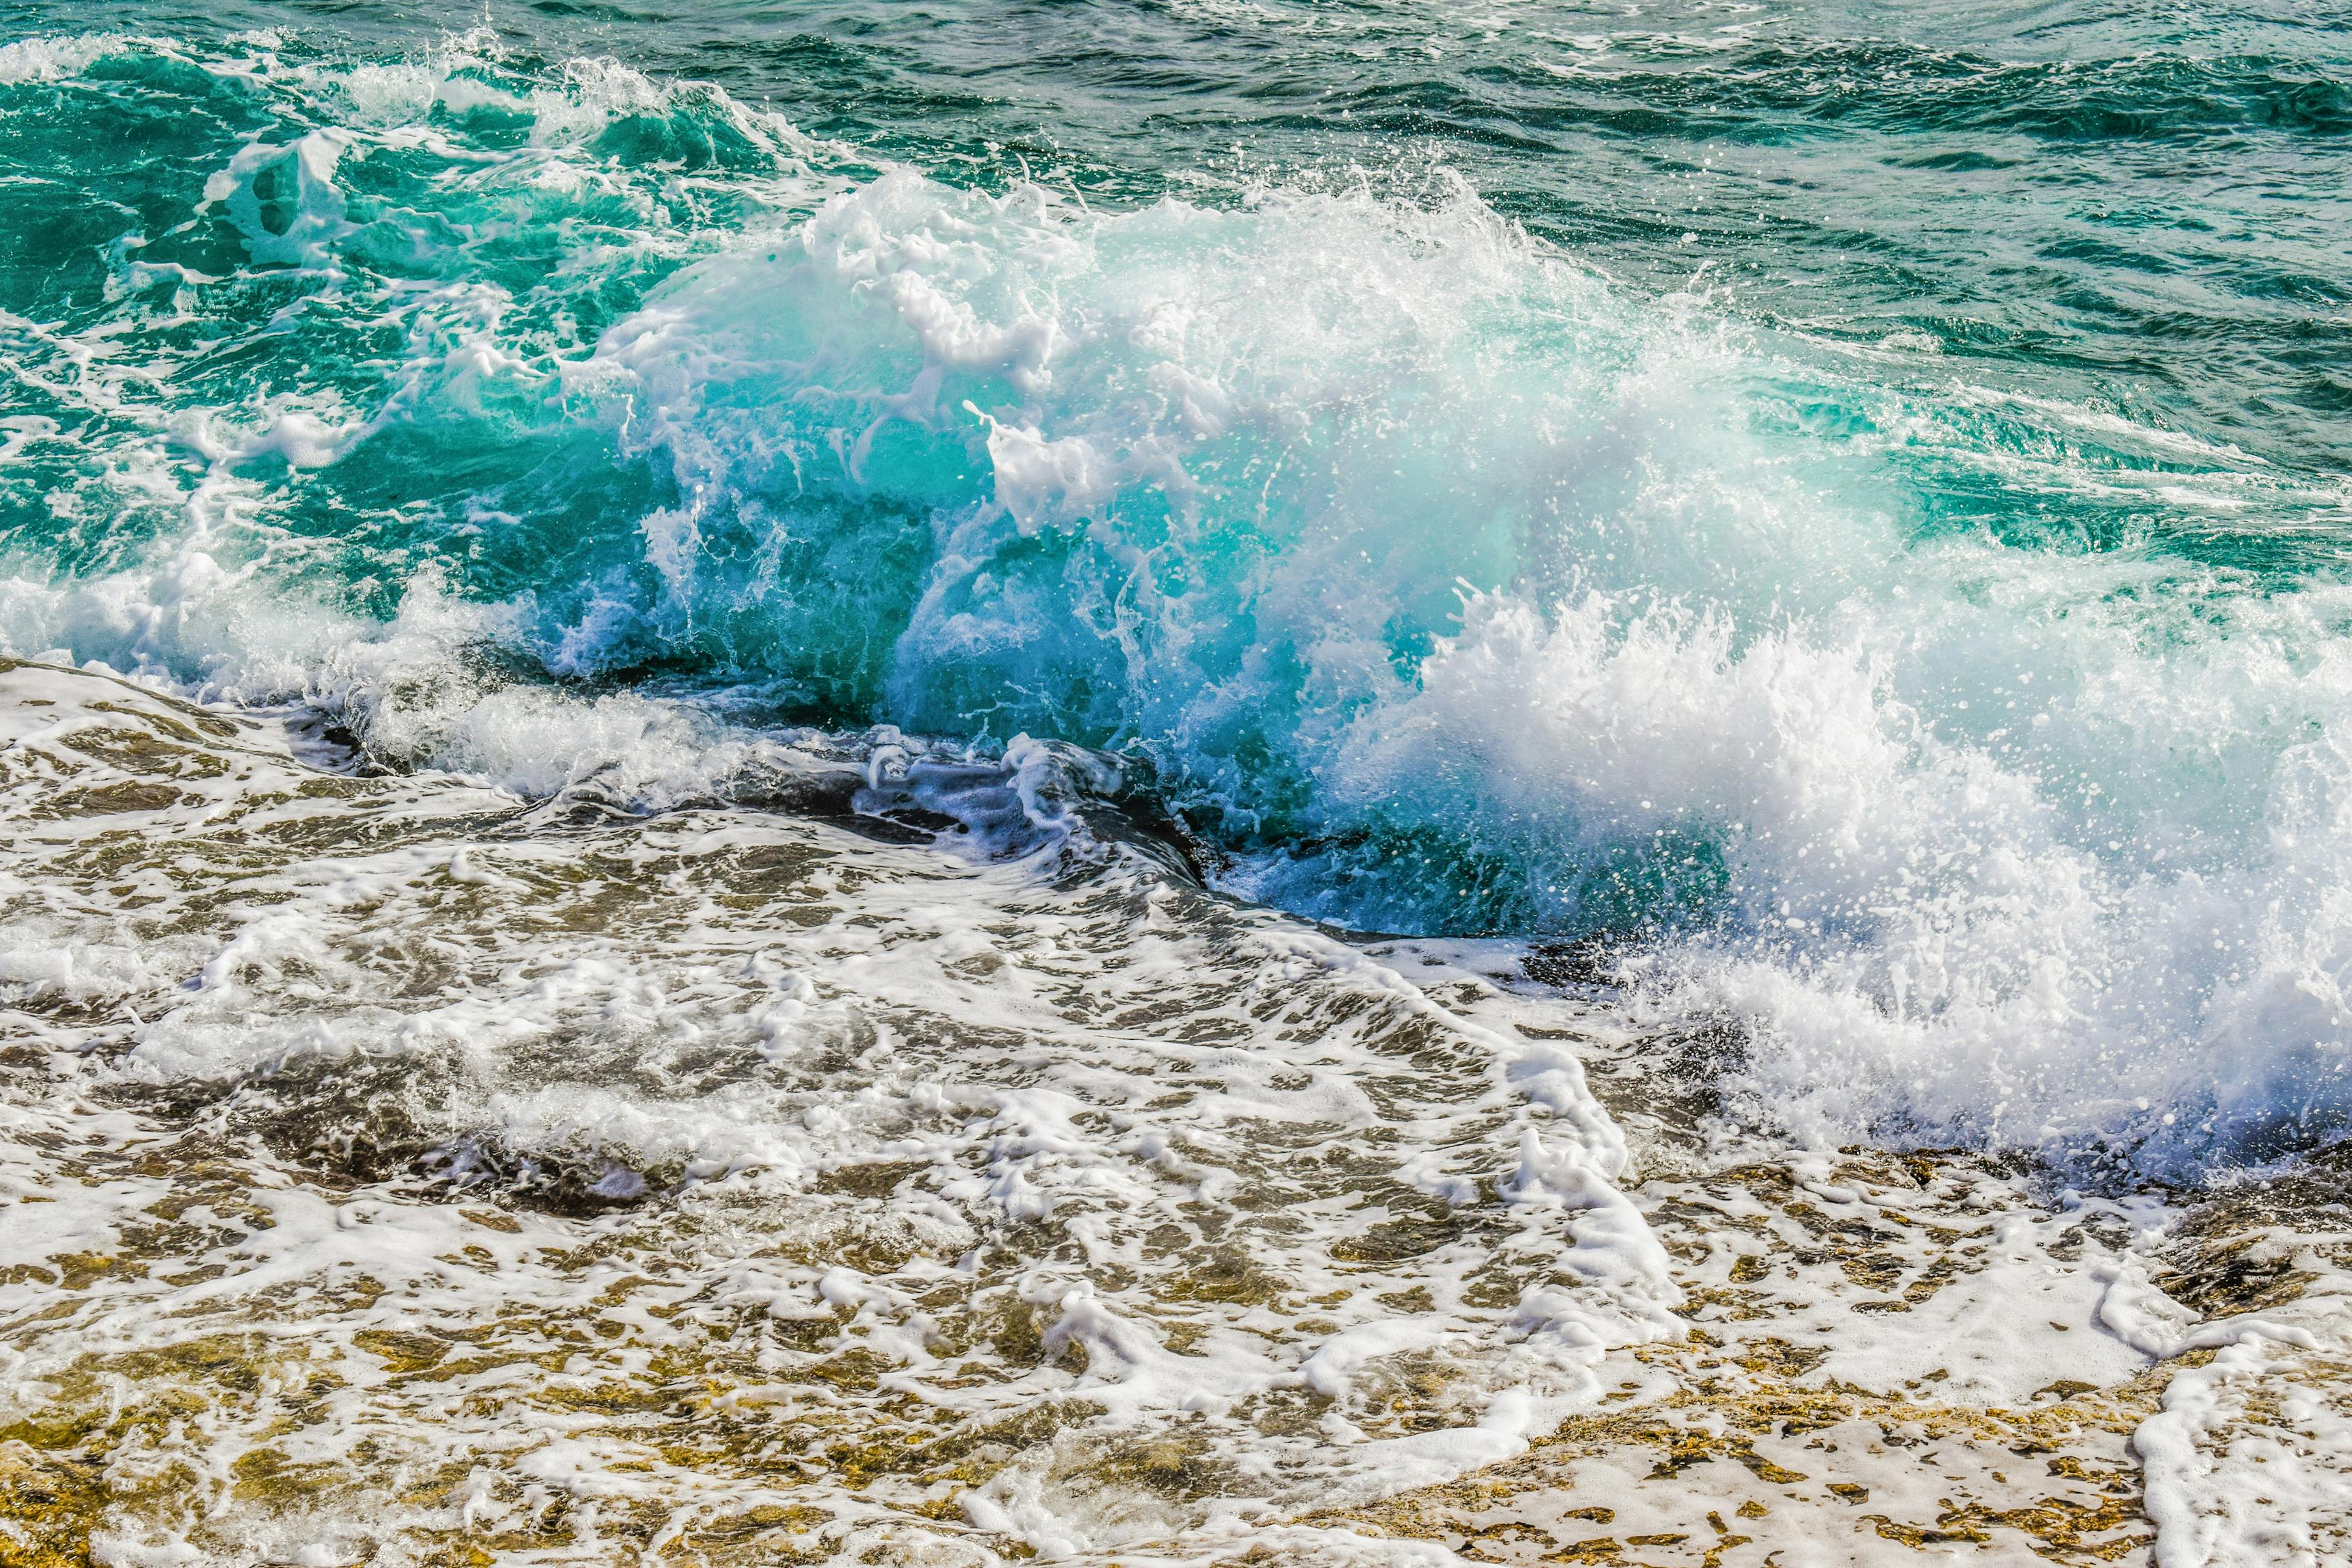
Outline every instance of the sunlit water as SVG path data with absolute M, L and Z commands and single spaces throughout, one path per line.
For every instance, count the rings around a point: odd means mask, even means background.
M 1603 1350 L 1679 1335 L 1666 1255 L 1627 1196 L 1628 1149 L 1558 1026 L 1512 1026 L 1501 997 L 1553 988 L 1653 1053 L 1690 1115 L 1790 1141 L 2021 1153 L 2084 1192 L 2197 1186 L 2325 1147 L 2352 1114 L 2352 15 L 2321 9 L 1201 5 L 574 7 L 9 5 L 0 62 L 0 633 L 8 701 L 0 984 L 16 1036 L 10 1181 L 50 1194 L 23 1304 L 76 1277 L 79 1306 L 19 1371 L 75 1411 L 156 1381 L 174 1316 L 217 1310 L 247 1405 L 113 1433 L 114 1481 L 152 1469 L 112 1552 L 399 1553 L 353 1517 L 355 1473 L 417 1546 L 491 1520 L 506 1551 L 590 1553 L 616 1520 L 656 1545 L 707 1482 L 702 1530 L 815 1531 L 826 1551 L 964 1554 L 1216 1540 L 1501 1458 L 1593 1399 Z M 182 1464 L 290 1509 L 310 1473 L 339 1510 L 173 1516 Z M 630 1427 L 637 1405 L 703 1379 L 707 1408 L 667 1440 Z M 337 1327 L 313 1355 L 256 1326 L 317 1312 Z M 535 1367 L 529 1442 L 488 1394 Z M 1402 950 L 1346 932 L 1475 942 Z

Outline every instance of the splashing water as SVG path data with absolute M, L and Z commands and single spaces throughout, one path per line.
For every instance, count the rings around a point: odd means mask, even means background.
M 651 1193 L 699 1226 L 660 1297 L 745 1410 L 781 1367 L 772 1443 L 904 1417 L 873 1450 L 826 1452 L 826 1507 L 888 1541 L 960 1465 L 969 1528 L 1079 1552 L 1377 1493 L 1499 1457 L 1590 1398 L 1601 1348 L 1670 1331 L 1675 1287 L 1624 1196 L 1625 1145 L 1577 1069 L 1334 934 L 1486 939 L 1552 969 L 1662 1054 L 1709 1037 L 1711 1109 L 1797 1142 L 2029 1153 L 2087 1190 L 2210 1182 L 2341 1139 L 2352 1101 L 2352 623 L 2344 235 L 2352 61 L 2325 19 L 2063 6 L 2039 20 L 1686 5 L 1633 20 L 1580 9 L 1179 5 L 1039 22 L 1016 7 L 788 6 L 795 35 L 721 16 L 507 18 L 453 33 L 373 6 L 295 29 L 271 6 L 226 6 L 206 29 L 131 1 L 15 10 L 0 58 L 0 652 L 13 656 L 8 787 L 27 835 L 7 860 L 0 990 L 134 1119 L 194 1115 L 264 1170 L 526 1196 L 585 1228 L 545 1237 L 447 1217 L 331 1304 L 344 1354 L 480 1317 L 452 1255 L 622 1314 L 601 1356 L 666 1355 L 612 1258 L 669 1257 L 626 1216 Z M 250 1289 L 357 1262 L 289 1197 L 278 1251 L 192 1248 Z M 153 1198 L 123 1121 L 69 1224 L 119 1237 Z M 453 1510 L 448 1454 L 403 1437 L 402 1475 Z M 1151 1432 L 1143 1494 L 1086 1423 Z M 809 1496 L 745 1472 L 724 1507 L 799 1508 Z M 539 1503 L 504 1480 L 478 1504 L 523 1533 Z M 388 1384 L 350 1396 L 390 1432 L 415 1415 Z M 110 1278 L 123 1324 L 176 1300 Z M 509 1350 L 562 1365 L 562 1334 L 535 1321 Z
M 1027 733 L 1132 753 L 1237 890 L 1360 928 L 1603 941 L 1660 1016 L 1738 1015 L 1755 1033 L 1743 1088 L 1808 1134 L 1913 1135 L 2116 1157 L 2173 1174 L 2325 1140 L 2346 1114 L 2345 728 L 2340 479 L 2274 432 L 2271 454 L 2126 398 L 2056 395 L 1931 333 L 1860 341 L 1753 321 L 1702 272 L 1671 293 L 1620 282 L 1499 215 L 1456 175 L 1280 178 L 1102 209 L 1035 183 L 963 190 L 793 126 L 714 87 L 665 86 L 606 59 L 538 66 L 478 34 L 381 64 L 266 37 L 221 50 L 87 33 L 10 45 L 14 159 L 62 199 L 24 208 L 11 288 L 8 640 L 257 701 L 306 695 L 336 707 L 382 757 L 461 766 L 541 791 L 614 740 L 592 719 L 519 737 L 497 705 L 596 714 L 542 684 L 630 680 L 751 722 L 874 723 L 993 744 Z M 160 155 L 135 126 L 167 111 L 197 129 Z

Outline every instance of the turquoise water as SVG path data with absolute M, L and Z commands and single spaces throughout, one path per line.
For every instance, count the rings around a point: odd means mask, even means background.
M 1143 5 L 295 6 L 9 5 L 0 66 L 1 645 L 163 679 L 210 698 L 326 706 L 387 766 L 446 765 L 542 792 L 675 740 L 615 720 L 627 693 L 702 727 L 897 728 L 993 755 L 1020 734 L 1110 752 L 1224 889 L 1356 929 L 1567 942 L 1660 1029 L 1735 1017 L 1751 1041 L 1729 1092 L 1802 1135 L 1957 1139 L 2191 1174 L 2330 1141 L 2352 1111 L 2352 594 L 2343 575 L 2352 529 L 2352 16 L 2328 8 L 1206 4 Z M 686 744 L 632 803 L 729 787 Z

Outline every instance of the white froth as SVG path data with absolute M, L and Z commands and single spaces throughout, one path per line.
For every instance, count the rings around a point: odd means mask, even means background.
M 950 1413 L 1082 1398 L 1111 1433 L 1180 1429 L 1237 1470 L 1218 1496 L 1174 1508 L 1083 1482 L 1104 1438 L 1087 1427 L 972 1493 L 967 1510 L 1055 1550 L 1236 1527 L 1249 1508 L 1304 1495 L 1369 1497 L 1509 1456 L 1591 1395 L 1591 1367 L 1612 1346 L 1675 1331 L 1665 1258 L 1616 1185 L 1625 1152 L 1564 1047 L 1508 1038 L 1444 1008 L 1393 970 L 1323 934 L 1107 863 L 1057 891 L 1055 850 L 994 865 L 876 847 L 784 820 L 723 809 L 621 821 L 586 836 L 512 796 L 441 774 L 370 784 L 308 773 L 282 721 L 226 720 L 98 676 L 22 665 L 6 672 L 13 882 L 53 894 L 50 912 L 12 906 L 10 941 L 68 955 L 5 980 L 16 1008 L 102 1004 L 104 1051 L 60 1070 L 114 1093 L 141 1085 L 215 1095 L 230 1116 L 373 1082 L 376 1108 L 439 1130 L 438 1169 L 463 1184 L 572 1170 L 585 1198 L 759 1211 L 750 1247 L 705 1260 L 782 1321 L 848 1311 L 894 1381 Z M 335 1331 L 466 1321 L 498 1301 L 536 1311 L 583 1289 L 502 1240 L 491 1279 L 463 1260 L 469 1222 L 373 1188 L 341 1199 L 270 1174 L 254 1171 L 269 1226 L 234 1226 L 185 1259 L 215 1278 L 125 1289 L 20 1368 L 29 1391 L 101 1343 L 160 1342 L 177 1315 L 334 1288 L 362 1273 L 394 1289 Z M 1041 1363 L 978 1376 L 929 1294 L 958 1278 L 1038 1312 Z M 881 1262 L 783 1263 L 765 1251 L 778 1236 L 825 1251 L 828 1181 L 871 1166 L 909 1173 L 859 1224 L 889 1239 Z M 111 1252 L 152 1187 L 100 1187 L 21 1239 L 47 1258 L 78 1239 Z M 509 1468 L 589 1496 L 630 1487 L 625 1452 L 543 1435 Z M 1349 1254 L 1344 1238 L 1364 1226 L 1431 1225 L 1425 1214 L 1480 1215 L 1505 1238 Z M 1061 826 L 1045 753 L 994 776 L 1003 813 L 1044 829 Z M 154 899 L 133 916 L 91 900 L 68 868 L 95 853 Z M 1256 1436 L 1246 1412 L 1295 1393 L 1327 1410 L 1307 1431 Z M 1444 1395 L 1437 1430 L 1397 1432 L 1390 1412 L 1412 1376 Z M 1539 1283 L 1490 1300 L 1468 1271 L 1505 1260 Z M 71 1094 L 31 1113 L 39 1126 L 79 1126 Z M 330 1110 L 319 1138 L 372 1134 Z M 976 798 L 983 770 L 959 763 L 953 789 Z M 932 763 L 911 758 L 899 779 L 919 793 Z M 18 1167 L 37 1184 L 42 1157 L 17 1142 Z M 1423 1308 L 1381 1302 L 1413 1281 Z M 746 744 L 699 721 L 717 752 Z M 1032 1233 L 1067 1240 L 1024 1258 Z M 123 969 L 121 932 L 147 962 Z M 1215 1267 L 1244 1282 L 1228 1303 Z
M 694 509 L 648 521 L 649 553 L 679 606 L 703 590 L 697 560 L 713 519 L 814 479 L 936 509 L 937 564 L 896 658 L 898 707 L 926 716 L 975 668 L 1034 690 L 1106 666 L 1125 686 L 1120 721 L 1199 783 L 1222 788 L 1231 731 L 1281 689 L 1261 649 L 1293 649 L 1311 699 L 1283 742 L 1323 789 L 1314 820 L 1331 826 L 1438 825 L 1514 865 L 1538 922 L 1591 924 L 1599 875 L 1666 845 L 1690 868 L 1688 903 L 1646 909 L 1645 992 L 1663 1013 L 1744 1016 L 1756 1036 L 1751 1101 L 1808 1137 L 1916 1136 L 2118 1159 L 2168 1173 L 2325 1134 L 2347 1115 L 2347 932 L 2330 893 L 2347 767 L 2326 737 L 2352 725 L 2326 586 L 2259 599 L 2221 583 L 2175 584 L 2163 563 L 1906 540 L 1883 443 L 1807 447 L 1770 432 L 1776 376 L 1822 374 L 1707 327 L 1685 302 L 1649 315 L 1462 198 L 1426 211 L 1349 197 L 1275 195 L 1240 215 L 1170 203 L 1112 217 L 1058 207 L 1040 193 L 961 196 L 901 171 L 835 198 L 796 235 L 698 265 L 608 335 L 577 384 L 623 409 L 620 439 L 668 463 Z M 1431 886 L 1349 892 L 1313 857 L 1243 868 L 1235 883 L 1264 898 L 1378 927 L 1442 919 Z M 1963 387 L 1959 406 L 2095 425 L 2104 439 L 2214 468 L 2197 480 L 2217 497 L 2277 485 L 2255 459 L 2083 411 L 2045 409 Z M 1115 609 L 995 574 L 1008 538 L 1066 533 L 1132 571 Z M 1244 597 L 1161 593 L 1141 563 L 1171 554 L 1213 574 L 1225 508 L 1247 504 L 1276 550 Z M 1461 632 L 1402 678 L 1382 627 L 1466 575 Z M 2032 483 L 2105 495 L 2179 482 L 2164 472 L 2055 463 Z M 922 463 L 881 456 L 912 443 L 985 464 L 987 499 L 961 504 Z M 1843 385 L 1923 447 L 1956 438 L 1905 394 Z M 1169 542 L 1146 548 L 1121 531 L 1165 511 Z M 1219 646 L 1245 612 L 1259 647 Z
M 194 480 L 163 452 L 117 470 L 186 519 L 144 567 L 70 582 L 15 577 L 0 607 L 0 638 L 257 700 L 302 695 L 349 713 L 383 749 L 545 795 L 615 756 L 697 755 L 702 738 L 655 739 L 674 719 L 625 698 L 583 706 L 462 674 L 471 643 L 528 647 L 561 675 L 593 675 L 619 642 L 712 612 L 703 564 L 721 522 L 759 520 L 810 485 L 930 510 L 934 561 L 892 658 L 891 717 L 953 730 L 979 691 L 1050 692 L 1080 673 L 1101 713 L 1201 792 L 1238 786 L 1229 746 L 1288 687 L 1306 700 L 1276 740 L 1320 790 L 1305 826 L 1442 827 L 1516 868 L 1513 896 L 1539 925 L 1591 923 L 1596 888 L 1628 857 L 1686 889 L 1651 910 L 1637 973 L 1661 1016 L 1735 1013 L 1752 1029 L 1751 1101 L 1806 1137 L 1914 1136 L 2116 1159 L 2171 1175 L 2326 1136 L 2352 1095 L 2352 925 L 2346 914 L 2352 662 L 2337 653 L 2342 593 L 2318 584 L 2261 598 L 2147 561 L 1906 542 L 1893 482 L 1858 454 L 1771 438 L 1755 400 L 1782 365 L 1692 313 L 1625 300 L 1457 192 L 1433 207 L 1275 193 L 1247 209 L 1083 213 L 1032 189 L 982 198 L 898 171 L 835 195 L 793 233 L 746 237 L 675 279 L 581 361 L 528 363 L 500 345 L 500 301 L 445 289 L 417 306 L 440 322 L 382 411 L 278 404 L 207 415 L 182 437 L 205 461 Z M 268 490 L 241 469 L 258 455 L 325 465 L 399 417 L 481 405 L 487 386 L 542 400 L 559 386 L 622 450 L 666 466 L 686 500 L 637 520 L 664 604 L 599 601 L 568 626 L 539 626 L 531 605 L 465 606 L 421 581 L 391 626 L 290 598 L 268 566 Z M 244 153 L 215 182 L 248 227 L 265 165 L 292 184 L 292 226 L 251 239 L 316 265 L 336 247 L 338 131 Z M 1380 927 L 1442 919 L 1433 887 L 1345 888 L 1313 857 L 1235 867 L 1233 885 L 1292 907 Z M 1269 552 L 1226 598 L 1156 588 L 1152 561 L 1189 557 L 1211 575 L 1244 490 Z M 1124 584 L 1001 575 L 1009 540 L 1080 538 Z M 577 67 L 558 95 L 585 114 L 641 111 L 656 89 L 615 66 Z M 1464 577 L 1459 632 L 1404 670 L 1384 629 L 1401 615 L 1439 622 Z M 2211 463 L 2210 486 L 2275 483 L 2225 449 L 2190 451 L 2099 415 L 2101 433 Z M 1852 387 L 1923 444 L 1943 441 L 1933 408 Z M 646 774 L 631 799 L 683 798 L 688 781 Z M 2035 484 L 2130 485 L 2131 474 L 2051 472 Z M 1119 529 L 1158 510 L 1169 540 L 1146 549 Z M 973 501 L 942 455 L 977 464 L 988 488 Z

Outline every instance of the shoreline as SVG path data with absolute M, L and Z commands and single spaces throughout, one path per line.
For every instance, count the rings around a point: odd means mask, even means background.
M 2049 1172 L 1961 1152 L 1804 1151 L 1739 1131 L 1604 1004 L 1533 981 L 1510 944 L 1375 940 L 1335 946 L 1274 915 L 1204 903 L 1179 921 L 1232 923 L 1192 960 L 1237 964 L 1219 985 L 1261 985 L 1283 967 L 1347 978 L 1318 1030 L 1359 1028 L 1366 1006 L 1395 1013 L 1327 1094 L 1406 1066 L 1379 1094 L 1470 1094 L 1455 1132 L 1486 1152 L 1450 1176 L 1405 1146 L 1406 1186 L 1366 1186 L 1304 1252 L 1225 1239 L 1105 1313 L 1085 1293 L 994 1297 L 1027 1317 L 983 1321 L 956 1271 L 1055 1211 L 1018 1194 L 1051 1165 L 1005 1165 L 980 1208 L 942 1209 L 961 1160 L 909 1143 L 847 1146 L 780 1182 L 751 1165 L 662 1177 L 580 1152 L 432 1133 L 366 1051 L 303 1068 L 303 1032 L 358 1026 L 299 944 L 223 969 L 268 910 L 209 893 L 142 938 L 216 955 L 176 993 L 96 970 L 20 996 L 8 1016 L 10 1239 L 0 1281 L 16 1410 L 0 1424 L 0 1504 L 27 1563 L 144 1563 L 174 1538 L 207 1557 L 280 1540 L 298 1562 L 473 1563 L 482 1549 L 559 1561 L 611 1552 L 800 1559 L 1154 1562 L 1412 1560 L 1663 1564 L 1899 1561 L 1991 1550 L 2070 1563 L 2231 1562 L 2170 1541 L 2266 1538 L 2324 1559 L 2347 1539 L 2352 1226 L 2342 1225 L 2340 1150 L 2292 1178 L 2200 1198 L 2052 1193 Z M 595 941 L 649 917 L 657 879 L 614 903 L 628 856 L 686 868 L 661 842 L 761 845 L 748 862 L 835 889 L 814 908 L 738 868 L 710 884 L 752 916 L 841 919 L 843 878 L 945 877 L 929 897 L 984 895 L 961 921 L 1066 921 L 1029 881 L 753 812 L 547 832 L 530 808 L 449 781 L 318 773 L 250 715 L 194 708 L 81 673 L 19 665 L 5 675 L 19 731 L 7 782 L 32 853 L 121 921 L 139 902 L 79 879 L 198 854 L 251 889 L 257 854 L 352 835 L 373 847 L 313 908 L 380 945 L 404 900 L 486 941 L 584 831 L 600 870 L 554 927 Z M 1297 1363 L 1241 1402 L 1276 1455 L 1358 1454 L 1328 1482 L 1356 1500 L 1303 1507 L 1247 1476 L 1249 1427 L 1214 1412 L 1166 1417 L 1135 1397 L 1239 1327 Z M 909 1373 L 977 1335 L 1026 1383 L 978 1425 L 923 1426 L 959 1379 Z M 211 993 L 229 1034 L 299 1026 L 210 1089 L 186 1017 Z M 1231 1003 L 1116 991 L 1086 1005 L 1096 1027 L 1185 1029 Z M 478 1053 L 514 1032 L 461 989 L 402 1026 Z M 757 1004 L 771 1044 L 831 1003 L 801 981 L 758 980 L 696 1029 Z M 700 927 L 648 980 L 708 987 L 713 954 L 766 951 Z M 1244 1038 L 1289 1094 L 1317 1075 L 1318 1034 Z M 369 1533 L 370 1457 L 406 1452 L 399 1527 Z M 1105 927 L 1111 970 L 1145 951 Z M 1442 1034 L 1458 1064 L 1413 1068 Z M 1074 1277 L 1117 1286 L 1109 1252 Z M 526 944 L 528 963 L 580 963 Z

